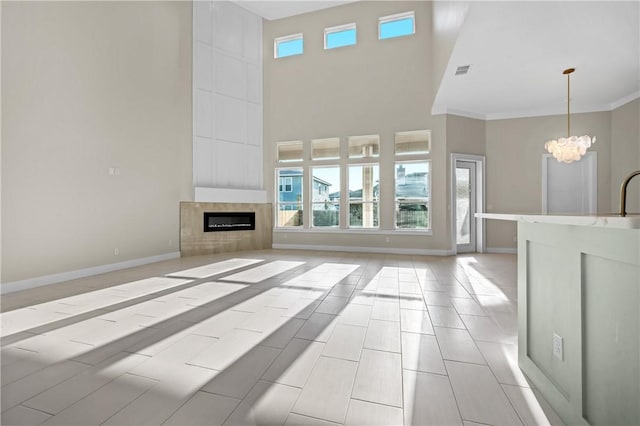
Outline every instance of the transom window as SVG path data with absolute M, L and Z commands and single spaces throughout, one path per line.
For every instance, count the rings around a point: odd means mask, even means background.
M 378 157 L 379 153 L 380 139 L 379 135 L 365 135 L 361 136 L 350 136 L 348 139 L 348 144 L 349 158 L 359 158 Z
M 425 154 L 429 153 L 430 149 L 431 134 L 430 130 L 420 130 L 416 131 L 397 132 L 395 135 L 395 151 L 396 155 L 402 155 Z
M 303 142 L 300 140 L 296 141 L 281 142 L 277 143 L 277 162 L 297 162 L 303 160 Z
M 379 18 L 379 40 L 411 35 L 415 33 L 415 15 L 413 11 L 386 16 Z
M 337 48 L 356 44 L 356 24 L 353 23 L 343 25 L 327 28 L 324 31 L 324 49 L 330 49 Z
M 335 138 L 314 139 L 311 141 L 311 145 L 312 151 L 311 156 L 313 160 L 334 160 L 340 158 L 340 138 L 334 137 Z
M 295 34 L 276 38 L 274 41 L 274 58 L 282 58 L 284 57 L 302 54 L 304 50 L 303 34 L 299 33 Z

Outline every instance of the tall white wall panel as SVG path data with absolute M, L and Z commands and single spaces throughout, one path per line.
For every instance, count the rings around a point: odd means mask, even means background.
M 216 145 L 218 149 L 224 152 L 224 156 L 218 155 L 216 159 L 217 175 L 216 187 L 225 188 L 237 188 L 245 189 L 245 179 L 250 170 L 242 165 L 248 162 L 244 157 L 244 145 L 236 143 L 218 140 Z
M 261 64 L 262 60 L 262 22 L 261 18 L 255 15 L 249 14 L 246 17 L 246 23 L 244 43 L 244 55 L 248 60 L 249 62 Z
M 247 65 L 245 61 L 227 55 L 217 51 L 215 59 L 216 59 L 215 74 L 215 89 L 216 93 L 244 100 L 247 101 Z
M 216 98 L 216 114 L 215 121 L 217 130 L 216 135 L 217 139 L 227 141 L 239 143 L 243 144 L 246 143 L 247 109 L 247 102 L 230 97 L 217 95 Z
M 250 13 L 230 2 L 220 1 L 214 2 L 214 44 L 217 49 L 227 52 L 242 58 L 244 51 L 244 40 L 246 32 L 246 16 Z
M 193 1 L 193 42 L 200 41 L 211 45 L 212 43 L 212 2 L 206 1 Z
M 257 186 L 256 182 L 262 182 L 263 170 L 263 151 L 262 146 L 257 146 L 245 145 L 245 149 L 244 160 L 252 164 L 259 164 L 254 168 L 247 170 L 246 179 L 246 187 L 250 189 L 262 189 L 262 186 Z
M 258 105 L 262 105 L 262 81 L 263 83 L 262 69 L 261 65 L 252 64 L 248 64 L 247 71 L 247 91 L 248 101 Z
M 263 162 L 262 145 L 263 141 L 262 68 L 262 19 L 229 1 L 193 1 L 193 107 L 194 149 L 193 174 L 194 186 L 198 188 L 221 188 L 241 190 L 260 190 L 264 189 L 262 176 Z
M 212 92 L 213 90 L 213 69 L 212 64 L 213 58 L 212 47 L 209 45 L 199 41 L 194 43 L 194 53 L 193 58 L 194 62 L 193 67 L 194 77 L 193 81 L 194 89 L 200 89 Z
M 259 146 L 262 150 L 262 122 L 263 124 L 262 115 L 262 109 L 261 105 L 252 103 L 248 103 L 247 116 L 247 130 L 246 141 L 248 145 Z
M 201 186 L 213 186 L 213 172 L 211 165 L 215 158 L 213 150 L 214 150 L 213 142 L 210 138 L 194 137 L 193 153 L 194 161 L 193 165 L 194 175 L 194 180 L 200 183 Z
M 213 101 L 211 92 L 199 89 L 195 89 L 194 92 L 194 136 L 201 137 L 212 138 L 213 129 L 212 128 L 213 116 L 212 101 Z

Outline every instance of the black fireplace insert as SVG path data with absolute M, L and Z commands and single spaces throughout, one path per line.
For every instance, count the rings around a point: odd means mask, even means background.
M 251 230 L 255 230 L 255 212 L 204 212 L 204 232 L 236 231 Z

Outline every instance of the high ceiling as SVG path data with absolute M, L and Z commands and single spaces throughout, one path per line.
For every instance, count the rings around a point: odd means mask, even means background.
M 323 1 L 309 0 L 296 0 L 282 1 L 260 0 L 237 0 L 235 3 L 256 14 L 268 20 L 274 20 L 328 8 L 344 4 L 353 2 L 353 0 L 348 1 L 338 0 L 327 0 Z
M 611 1 L 565 2 L 543 1 L 533 2 L 472 2 L 455 44 L 433 106 L 433 113 L 452 112 L 488 119 L 492 119 L 566 113 L 567 79 L 562 70 L 572 67 L 577 70 L 571 76 L 571 112 L 582 112 L 613 109 L 639 96 L 640 88 L 640 1 L 616 2 Z M 468 75 L 455 76 L 456 67 L 471 64 Z
M 494 119 L 566 113 L 567 81 L 561 71 L 571 67 L 577 69 L 571 77 L 571 112 L 610 110 L 640 96 L 640 1 L 499 1 L 493 2 L 475 1 L 467 2 L 466 14 L 451 53 L 447 67 L 438 89 L 432 109 L 433 114 L 450 113 L 486 119 Z M 267 19 L 271 20 L 336 6 L 351 1 L 250 1 L 238 0 L 238 4 Z M 467 75 L 455 76 L 456 67 L 470 65 Z

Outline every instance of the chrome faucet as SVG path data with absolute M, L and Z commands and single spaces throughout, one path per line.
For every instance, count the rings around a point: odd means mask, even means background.
M 621 186 L 620 199 L 620 216 L 625 217 L 626 215 L 626 203 L 627 187 L 632 178 L 636 176 L 640 175 L 640 170 L 631 173 L 624 181 Z

